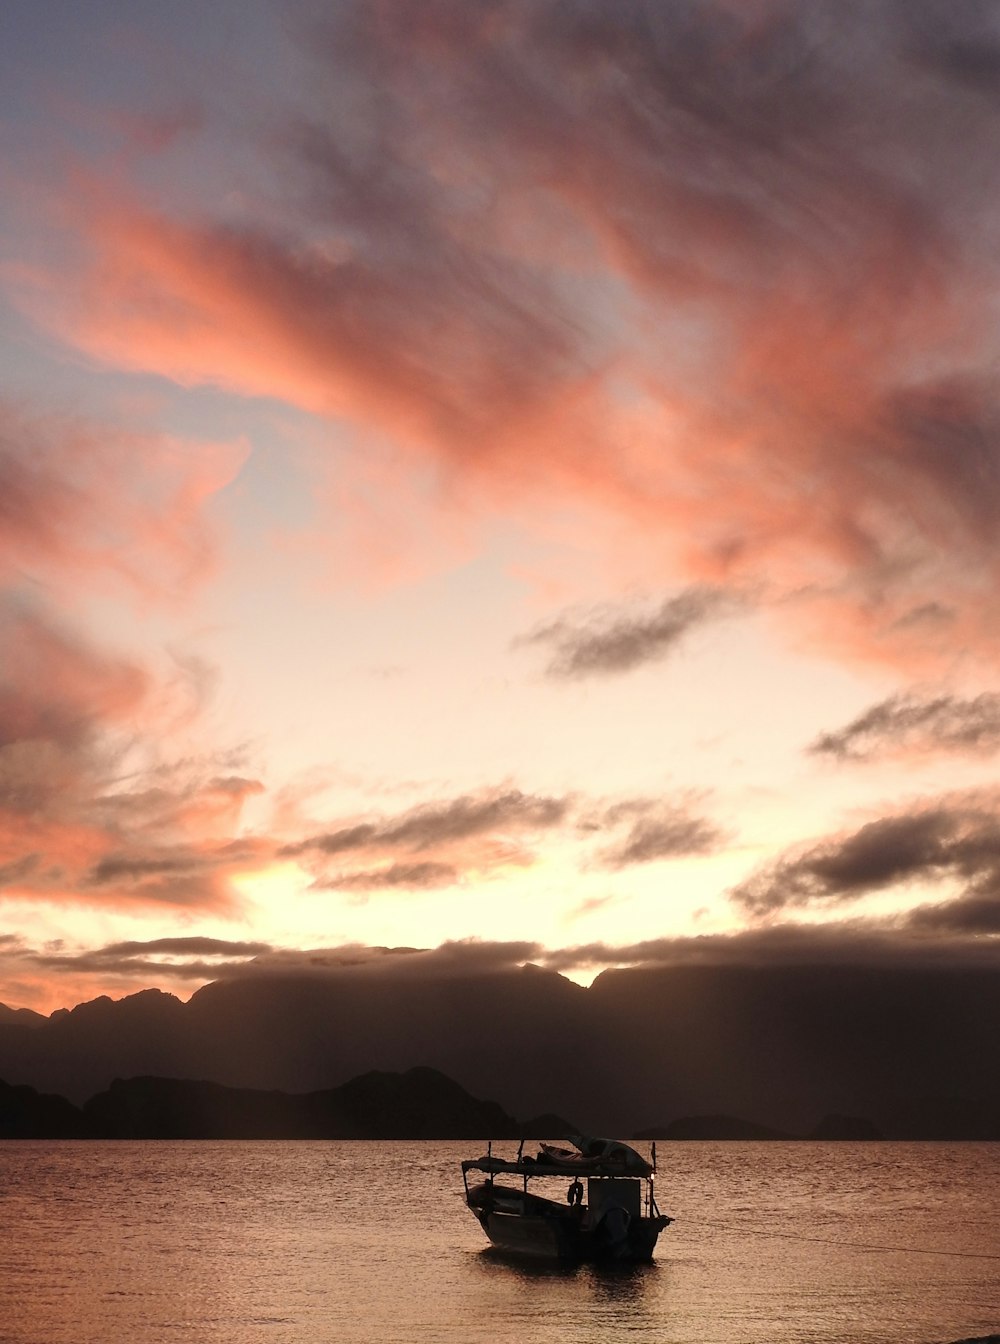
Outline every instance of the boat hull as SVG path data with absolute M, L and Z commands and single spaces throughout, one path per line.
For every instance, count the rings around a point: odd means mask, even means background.
M 479 1220 L 491 1243 L 505 1252 L 541 1259 L 572 1263 L 580 1258 L 574 1229 L 565 1220 L 530 1217 L 497 1212 L 482 1216 Z
M 491 1243 L 498 1249 L 508 1253 L 567 1264 L 587 1262 L 614 1263 L 647 1263 L 651 1261 L 659 1233 L 669 1220 L 661 1217 L 632 1218 L 625 1233 L 616 1239 L 610 1239 L 605 1228 L 589 1229 L 580 1218 L 570 1213 L 560 1216 L 502 1211 L 495 1209 L 478 1209 L 473 1206 L 472 1210 Z

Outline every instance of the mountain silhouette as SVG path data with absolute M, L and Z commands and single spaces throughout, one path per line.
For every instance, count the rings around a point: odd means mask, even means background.
M 205 1080 L 236 1088 L 301 1093 L 330 1089 L 371 1071 L 398 1073 L 429 1064 L 476 1096 L 497 1097 L 518 1116 L 554 1110 L 578 1118 L 589 1132 L 628 1134 L 661 1119 L 724 1114 L 787 1133 L 809 1134 L 826 1115 L 865 1116 L 887 1138 L 1000 1137 L 1000 976 L 982 968 L 818 965 L 804 966 L 686 966 L 604 972 L 589 989 L 537 968 L 477 975 L 424 977 L 388 971 L 376 974 L 269 974 L 214 982 L 185 1002 L 153 989 L 116 1001 L 104 997 L 31 1024 L 0 1016 L 0 1077 L 81 1103 L 119 1078 L 146 1076 Z

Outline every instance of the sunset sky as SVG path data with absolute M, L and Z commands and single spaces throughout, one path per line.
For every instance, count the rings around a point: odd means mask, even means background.
M 982 0 L 212 0 L 6 0 L 0 18 L 0 1003 L 42 1011 L 155 985 L 184 997 L 221 974 L 383 959 L 385 948 L 425 948 L 433 965 L 538 962 L 587 983 L 600 969 L 743 949 L 880 948 L 883 955 L 988 961 L 1000 945 L 1000 9 Z

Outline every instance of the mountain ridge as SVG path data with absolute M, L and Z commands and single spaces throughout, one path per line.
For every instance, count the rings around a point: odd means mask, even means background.
M 691 966 L 608 971 L 586 989 L 546 969 L 440 976 L 391 973 L 269 974 L 215 981 L 184 1002 L 160 990 L 91 1001 L 38 1021 L 0 1014 L 0 1077 L 81 1104 L 117 1079 L 144 1076 L 212 1081 L 230 1087 L 301 1093 L 329 1089 L 372 1070 L 398 1073 L 419 1065 L 434 1067 L 476 1096 L 500 1096 L 516 1115 L 538 1115 L 548 1110 L 578 1117 L 590 1132 L 628 1134 L 653 1117 L 744 1116 L 761 1126 L 786 1133 L 809 1133 L 827 1115 L 862 1116 L 888 1138 L 1000 1138 L 1000 976 L 983 968 L 817 965 Z

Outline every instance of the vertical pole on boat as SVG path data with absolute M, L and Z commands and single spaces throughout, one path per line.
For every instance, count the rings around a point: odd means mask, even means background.
M 492 1157 L 492 1139 L 488 1140 L 488 1144 L 487 1157 Z
M 522 1157 L 523 1150 L 525 1139 L 522 1137 L 519 1143 L 516 1161 L 520 1162 Z

